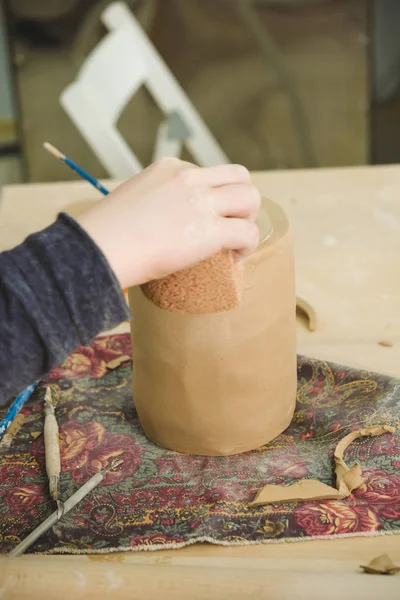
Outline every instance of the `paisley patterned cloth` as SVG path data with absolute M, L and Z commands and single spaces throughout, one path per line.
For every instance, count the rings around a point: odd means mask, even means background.
M 256 451 L 230 457 L 210 457 L 187 456 L 164 450 L 147 440 L 140 427 L 131 396 L 131 365 L 129 360 L 111 372 L 106 366 L 111 359 L 130 354 L 130 336 L 123 334 L 98 338 L 90 346 L 77 350 L 43 382 L 59 389 L 58 414 L 62 460 L 62 496 L 66 498 L 95 473 L 117 457 L 124 461 L 118 471 L 108 473 L 102 483 L 31 548 L 29 552 L 50 553 L 89 553 L 123 550 L 174 548 L 201 541 L 225 545 L 260 543 L 342 536 L 400 533 L 400 382 L 388 377 L 299 357 L 297 410 L 289 428 L 274 441 Z M 0 448 L 0 552 L 8 552 L 55 509 L 48 494 L 44 460 L 43 427 L 43 385 L 23 409 L 25 422 L 9 448 Z M 345 500 L 279 504 L 254 508 L 247 505 L 265 483 L 290 484 L 302 478 L 318 479 L 329 485 L 334 484 L 332 457 L 337 442 L 353 429 L 382 423 L 394 425 L 397 432 L 374 438 L 359 438 L 349 448 L 344 459 L 349 463 L 360 462 L 368 483 Z

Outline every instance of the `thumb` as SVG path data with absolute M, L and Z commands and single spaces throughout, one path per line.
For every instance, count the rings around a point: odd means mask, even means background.
M 259 240 L 259 230 L 257 224 L 250 220 L 237 218 L 222 218 L 220 222 L 220 227 L 219 231 L 220 237 L 220 246 L 225 249 L 236 251 L 242 256 L 245 256 L 249 254 L 258 246 Z

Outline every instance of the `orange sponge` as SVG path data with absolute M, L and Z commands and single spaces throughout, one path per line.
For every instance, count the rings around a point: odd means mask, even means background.
M 240 303 L 243 287 L 243 267 L 241 263 L 235 263 L 231 251 L 225 250 L 193 267 L 175 273 L 163 278 L 151 281 L 141 286 L 144 295 L 159 308 L 174 312 L 193 314 L 204 314 L 225 311 L 235 308 Z

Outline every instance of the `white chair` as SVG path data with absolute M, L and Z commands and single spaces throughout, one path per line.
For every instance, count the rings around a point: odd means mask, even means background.
M 125 179 L 139 172 L 143 167 L 116 127 L 119 116 L 130 99 L 143 84 L 166 116 L 159 128 L 155 142 L 153 160 L 165 156 L 179 156 L 184 143 L 199 165 L 206 166 L 230 162 L 202 120 L 173 75 L 152 44 L 127 6 L 119 1 L 108 6 L 102 15 L 102 20 L 110 32 L 105 37 L 85 60 L 75 81 L 64 90 L 60 97 L 61 104 L 109 174 L 116 179 Z

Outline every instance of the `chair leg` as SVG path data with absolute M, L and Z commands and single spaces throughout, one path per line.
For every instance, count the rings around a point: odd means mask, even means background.
M 190 131 L 183 120 L 180 116 L 179 113 L 174 111 L 167 118 L 164 122 L 162 122 L 158 129 L 153 157 L 153 161 L 157 160 L 164 157 L 169 156 L 179 157 L 184 143 L 190 136 Z

